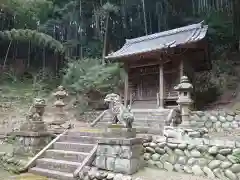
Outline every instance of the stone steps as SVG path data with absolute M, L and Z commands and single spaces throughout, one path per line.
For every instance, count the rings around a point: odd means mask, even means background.
M 51 178 L 62 180 L 70 180 L 74 179 L 73 174 L 76 169 L 81 166 L 81 164 L 93 149 L 95 144 L 100 137 L 96 137 L 101 134 L 101 130 L 95 129 L 90 128 L 90 129 L 83 128 L 82 130 L 76 129 L 72 130 L 65 135 L 61 137 L 58 141 L 53 144 L 52 149 L 48 149 L 44 154 L 42 158 L 38 159 L 36 162 L 36 167 L 31 168 L 30 171 L 32 173 L 44 176 Z
M 95 144 L 84 144 L 80 143 L 68 142 L 56 142 L 54 145 L 54 149 L 63 150 L 70 151 L 85 152 L 86 152 L 86 153 L 91 151 L 93 149 L 94 145 Z
M 136 128 L 136 132 L 141 134 L 145 134 L 145 133 L 149 134 L 162 135 L 164 124 L 160 124 L 154 123 L 150 124 L 146 124 L 139 122 L 135 122 L 137 123 L 133 123 L 133 127 Z M 107 122 L 100 122 L 96 125 L 98 126 L 96 127 L 103 128 L 107 127 Z M 75 141 L 77 141 L 76 139 Z
M 89 153 L 80 152 L 72 151 L 58 150 L 54 149 L 50 149 L 45 152 L 45 158 L 47 158 L 59 160 L 63 160 L 75 162 L 81 162 L 86 158 Z
M 70 142 L 79 142 L 83 143 L 96 144 L 99 138 L 99 137 L 82 136 L 73 136 L 63 135 L 65 136 L 61 136 L 59 140 L 59 142 L 64 142 L 62 141 L 67 142 L 65 141 Z
M 73 173 L 68 173 L 57 171 L 55 171 L 43 168 L 33 167 L 35 168 L 31 168 L 29 172 L 35 174 L 42 175 L 40 176 L 45 176 L 49 178 L 52 178 L 60 180 L 74 180 Z
M 87 132 L 84 128 L 84 130 L 79 129 L 81 130 L 79 131 L 76 130 L 68 132 L 67 135 L 70 136 L 87 136 L 96 137 L 100 137 L 102 134 L 103 130 L 90 129 L 89 131 L 94 131 L 92 132 Z
M 162 128 L 164 125 L 164 123 L 159 120 L 158 121 L 154 121 L 150 122 L 144 121 L 140 122 L 142 121 L 137 121 L 133 122 L 133 127 L 153 127 Z M 97 125 L 97 127 L 107 127 L 108 123 L 109 122 L 99 122 Z
M 132 109 L 132 113 L 133 113 L 135 119 L 132 126 L 136 128 L 141 127 L 158 128 L 163 129 L 164 123 L 168 116 L 170 112 L 170 109 Z M 111 115 L 110 113 L 106 113 L 102 120 L 97 123 L 96 126 L 97 127 L 107 127 L 107 124 L 110 120 L 111 122 Z
M 41 158 L 43 159 L 38 159 L 36 163 L 38 168 L 47 169 L 55 171 L 65 172 L 67 173 L 71 173 L 75 171 L 81 164 L 81 163 L 74 162 L 61 160 L 51 159 L 45 158 Z
M 161 135 L 159 136 L 163 135 L 163 129 L 155 127 L 156 128 L 152 127 L 153 128 L 145 127 L 135 127 L 136 129 L 137 134 L 146 134 Z
M 147 123 L 145 124 L 150 123 L 148 124 L 157 123 L 158 124 L 164 122 L 164 120 L 156 118 L 157 119 L 146 119 L 142 118 L 140 119 L 134 120 L 134 123 Z M 103 122 L 110 122 L 105 119 L 103 119 L 103 120 L 98 123 Z

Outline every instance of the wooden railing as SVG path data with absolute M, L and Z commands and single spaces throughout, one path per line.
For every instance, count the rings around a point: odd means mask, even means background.
M 105 113 L 109 110 L 104 110 L 94 121 L 90 124 L 90 127 L 93 127 L 104 117 Z
M 77 178 L 78 177 L 80 172 L 82 171 L 85 166 L 87 166 L 91 165 L 95 158 L 98 146 L 98 144 L 96 144 L 93 149 L 92 149 L 90 153 L 84 160 L 79 167 L 75 170 L 73 174 L 74 178 Z
M 130 100 L 129 104 L 131 109 L 133 103 L 135 100 L 135 93 L 130 93 L 129 102 Z
M 38 153 L 25 165 L 27 166 L 23 166 L 25 167 L 21 169 L 20 172 L 26 172 L 28 169 L 33 167 L 34 165 L 35 167 L 36 161 L 36 160 L 42 156 L 46 151 L 47 150 L 51 147 L 52 147 L 52 146 L 55 142 L 59 140 L 59 138 L 67 133 L 69 129 L 67 129 L 62 133 L 60 134 L 55 138 L 48 144 Z

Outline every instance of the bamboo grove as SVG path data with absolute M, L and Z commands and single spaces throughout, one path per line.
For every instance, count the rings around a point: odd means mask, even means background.
M 180 1 L 172 0 L 153 0 L 149 1 L 143 0 L 28 0 L 2 0 L 0 16 L 0 35 L 1 41 L 0 45 L 4 48 L 4 53 L 1 54 L 2 64 L 6 63 L 7 57 L 12 57 L 17 48 L 21 48 L 20 52 L 25 53 L 25 59 L 30 58 L 31 51 L 38 52 L 38 58 L 48 57 L 49 53 L 67 56 L 73 58 L 96 57 L 101 58 L 111 51 L 115 50 L 123 44 L 126 38 L 131 38 L 169 29 L 200 21 L 204 19 L 215 28 L 221 26 L 226 25 L 228 29 L 231 23 L 230 35 L 239 38 L 240 26 L 240 2 L 237 0 L 184 0 Z M 224 24 L 222 19 L 218 17 L 224 17 Z

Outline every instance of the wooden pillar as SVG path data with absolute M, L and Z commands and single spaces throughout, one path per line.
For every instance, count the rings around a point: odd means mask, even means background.
M 182 59 L 180 59 L 180 65 L 179 69 L 180 67 L 180 71 L 179 84 L 180 82 L 181 77 L 184 75 L 184 60 Z
M 164 108 L 164 80 L 163 73 L 164 67 L 163 69 L 163 64 L 164 63 L 160 62 L 159 67 L 159 106 L 160 108 Z
M 124 85 L 124 104 L 126 108 L 127 106 L 128 99 L 129 89 L 129 82 L 128 71 L 128 67 L 125 63 L 124 68 L 125 72 Z

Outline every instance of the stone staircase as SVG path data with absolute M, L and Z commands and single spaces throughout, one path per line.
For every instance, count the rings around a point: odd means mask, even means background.
M 166 119 L 171 111 L 171 109 L 132 109 L 132 113 L 134 114 L 135 119 L 133 123 L 133 127 L 137 129 L 137 133 L 141 134 L 145 134 L 162 135 L 163 127 Z M 108 112 L 107 111 L 104 115 L 104 117 L 94 126 L 100 128 L 107 127 L 108 122 L 110 122 L 112 118 L 112 115 Z
M 47 177 L 62 180 L 69 180 L 74 179 L 73 173 L 77 168 L 81 166 L 81 164 L 88 156 L 94 147 L 97 141 L 101 137 L 101 132 L 97 129 L 89 129 L 88 132 L 80 130 L 80 131 L 75 129 L 70 131 L 65 135 L 61 136 L 59 140 L 53 144 L 53 147 L 47 150 L 42 157 L 36 161 L 36 166 L 28 170 L 32 173 Z M 92 133 L 91 131 L 96 131 Z

